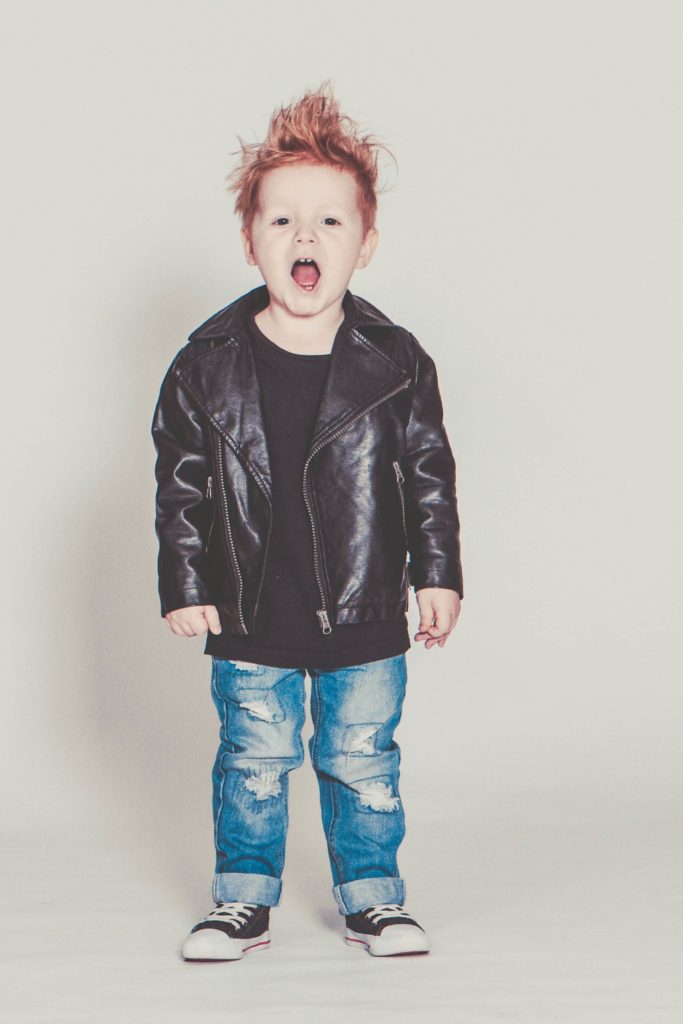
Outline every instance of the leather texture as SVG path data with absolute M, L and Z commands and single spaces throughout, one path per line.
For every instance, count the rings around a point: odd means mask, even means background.
M 454 458 L 443 423 L 443 412 L 435 363 L 412 334 L 348 289 L 343 300 L 345 319 L 334 344 L 301 484 L 311 524 L 315 573 L 320 593 L 319 615 L 320 627 L 400 617 L 408 607 L 409 588 L 445 587 L 463 594 Z M 209 604 L 219 605 L 231 633 L 253 633 L 266 558 L 272 513 L 271 474 L 256 369 L 247 328 L 248 316 L 266 307 L 270 298 L 264 284 L 239 297 L 192 332 L 166 371 L 153 415 L 152 435 L 157 453 L 155 527 L 159 543 L 158 572 L 161 615 L 182 607 Z

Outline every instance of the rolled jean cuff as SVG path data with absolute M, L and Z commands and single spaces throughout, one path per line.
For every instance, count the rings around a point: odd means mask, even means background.
M 403 878 L 385 877 L 374 877 L 354 880 L 334 887 L 333 894 L 339 908 L 340 914 L 350 914 L 358 912 L 368 907 L 383 903 L 396 903 L 403 904 L 405 900 L 405 884 Z
M 266 906 L 277 906 L 281 897 L 282 882 L 280 878 L 254 873 L 227 872 L 214 875 L 211 891 L 215 903 L 231 902 L 235 901 Z

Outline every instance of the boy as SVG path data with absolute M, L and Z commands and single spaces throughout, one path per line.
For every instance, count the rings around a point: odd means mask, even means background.
M 165 373 L 151 427 L 156 449 L 158 564 L 162 616 L 177 636 L 207 635 L 204 653 L 212 656 L 211 693 L 220 718 L 220 743 L 212 774 L 216 868 L 211 892 L 216 906 L 190 932 L 181 949 L 185 960 L 230 960 L 269 945 L 269 911 L 279 903 L 288 817 L 288 773 L 305 759 L 300 733 L 305 717 L 305 674 L 311 677 L 311 761 L 319 782 L 321 810 L 337 904 L 346 921 L 345 941 L 378 956 L 429 952 L 427 933 L 404 908 L 405 887 L 395 858 L 406 827 L 398 788 L 400 749 L 393 738 L 405 697 L 409 586 L 414 587 L 420 612 L 419 641 L 443 647 L 459 615 L 463 593 L 454 461 L 445 431 L 435 365 L 413 335 L 347 289 L 353 270 L 367 266 L 376 248 L 377 145 L 341 113 L 326 84 L 273 115 L 265 143 L 245 146 L 233 182 L 246 260 L 259 268 L 265 283 L 235 300 L 194 330 Z

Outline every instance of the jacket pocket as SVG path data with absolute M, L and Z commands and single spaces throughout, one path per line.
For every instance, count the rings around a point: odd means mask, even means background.
M 205 552 L 208 552 L 215 524 L 216 516 L 216 504 L 213 498 L 213 479 L 212 475 L 208 475 L 205 495 L 206 499 L 211 503 L 211 517 L 209 529 L 205 546 Z
M 222 437 L 217 438 L 217 460 L 219 495 L 219 500 L 222 505 L 222 522 L 228 549 L 228 556 L 231 562 L 235 581 L 237 588 L 237 609 L 243 633 L 248 633 L 242 606 L 243 594 L 243 579 L 238 560 L 236 548 L 231 525 L 223 465 L 223 444 Z
M 403 532 L 406 548 L 408 548 L 408 539 L 405 504 L 405 499 L 403 487 L 404 479 L 398 460 L 393 460 L 393 465 L 395 473 L 400 503 Z

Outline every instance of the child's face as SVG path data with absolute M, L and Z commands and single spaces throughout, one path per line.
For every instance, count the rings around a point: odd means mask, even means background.
M 290 317 L 312 317 L 333 309 L 340 310 L 342 300 L 354 270 L 367 266 L 377 245 L 377 229 L 371 228 L 363 238 L 362 217 L 358 206 L 356 178 L 350 173 L 321 165 L 298 164 L 269 170 L 262 179 L 259 194 L 259 207 L 254 218 L 250 236 L 242 227 L 242 238 L 247 262 L 260 267 L 271 301 Z M 296 271 L 296 278 L 292 273 L 295 261 L 302 256 L 314 259 L 320 275 L 312 268 Z

